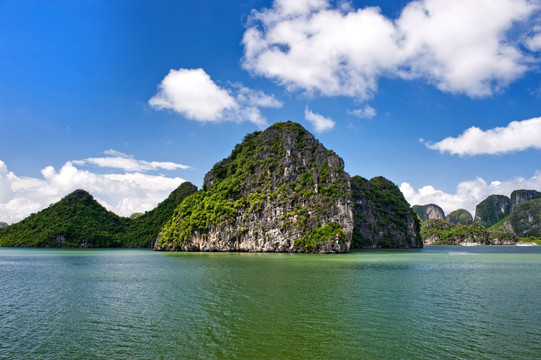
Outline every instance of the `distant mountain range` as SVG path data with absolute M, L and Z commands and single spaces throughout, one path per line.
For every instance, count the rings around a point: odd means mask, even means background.
M 459 244 L 465 242 L 478 242 L 486 244 L 511 244 L 517 241 L 524 241 L 541 242 L 541 192 L 534 190 L 521 190 L 512 191 L 510 197 L 503 195 L 491 195 L 477 205 L 474 216 L 464 209 L 455 210 L 446 216 L 441 208 L 437 204 L 417 205 L 413 206 L 413 210 L 423 222 L 421 233 L 425 244 Z

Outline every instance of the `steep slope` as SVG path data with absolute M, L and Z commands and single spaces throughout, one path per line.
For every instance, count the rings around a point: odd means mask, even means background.
M 482 245 L 514 245 L 517 239 L 516 235 L 501 231 L 489 231 L 484 226 L 474 223 L 467 225 L 453 225 L 444 220 L 438 219 L 424 221 L 421 228 L 421 234 L 425 245 L 460 245 L 464 243 L 476 243 Z
M 107 210 L 94 200 L 90 194 L 83 190 L 76 190 L 51 206 L 27 218 L 0 231 L 0 246 L 11 247 L 15 246 L 36 247 L 113 247 L 122 245 L 115 238 L 116 234 L 123 231 L 126 220 Z
M 353 225 L 353 219 L 349 176 L 344 170 L 343 160 L 332 151 L 328 150 L 299 124 L 287 122 L 274 124 L 265 131 L 248 134 L 241 143 L 236 146 L 229 157 L 216 164 L 205 177 L 203 189 L 185 199 L 176 210 L 174 216 L 165 226 L 155 245 L 156 250 L 248 251 L 295 252 L 345 252 L 349 250 Z
M 352 248 L 412 248 L 423 247 L 419 231 L 419 223 L 402 193 L 396 185 L 383 177 L 376 177 L 369 181 L 359 176 L 352 176 L 351 181 L 352 196 L 354 207 L 354 226 L 352 240 Z
M 164 224 L 172 217 L 175 209 L 186 197 L 196 192 L 198 188 L 189 182 L 184 182 L 167 197 L 164 201 L 157 205 L 157 207 L 150 211 L 140 215 L 138 214 L 132 217 L 128 223 L 124 232 L 118 234 L 118 242 L 127 247 L 135 247 L 139 248 L 148 247 L 153 247 L 155 240 Z
M 512 212 L 521 204 L 527 201 L 539 198 L 541 198 L 541 192 L 534 190 L 526 190 L 522 189 L 520 190 L 516 190 L 511 193 L 511 198 L 510 196 L 511 204 L 511 212 Z
M 474 222 L 483 226 L 489 227 L 495 224 L 505 217 L 510 214 L 511 208 L 511 201 L 509 197 L 502 195 L 491 195 L 476 206 Z
M 473 218 L 471 214 L 471 213 L 464 209 L 459 209 L 452 212 L 445 217 L 446 221 L 453 225 L 469 225 L 473 223 Z
M 505 220 L 502 229 L 513 233 L 520 237 L 541 237 L 541 198 L 530 200 L 520 204 L 515 209 Z
M 427 220 L 440 219 L 444 219 L 445 215 L 442 209 L 438 205 L 434 204 L 429 204 L 425 205 L 414 205 L 412 208 L 413 212 L 418 215 L 420 219 L 424 221 Z

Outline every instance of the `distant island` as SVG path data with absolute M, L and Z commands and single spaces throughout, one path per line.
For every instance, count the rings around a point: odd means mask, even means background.
M 358 176 L 351 177 L 344 170 L 344 162 L 337 154 L 327 149 L 297 122 L 275 123 L 264 131 L 248 134 L 240 144 L 236 145 L 229 157 L 215 164 L 205 176 L 203 188 L 199 190 L 191 183 L 184 183 L 152 211 L 123 218 L 106 210 L 85 190 L 77 190 L 51 206 L 17 223 L 0 230 L 0 246 L 53 247 L 150 247 L 156 250 L 183 251 L 237 251 L 342 253 L 354 248 L 418 248 L 423 246 L 420 234 L 420 222 L 396 185 L 381 176 L 368 180 Z
M 344 169 L 344 162 L 336 153 L 327 149 L 297 122 L 275 123 L 267 129 L 246 135 L 241 143 L 237 144 L 228 157 L 219 162 L 205 175 L 202 190 L 188 182 L 183 183 L 152 211 L 121 217 L 105 209 L 85 190 L 77 190 L 45 209 L 13 225 L 0 223 L 0 247 L 93 247 L 150 248 L 159 251 L 229 251 L 341 253 L 363 248 L 418 248 L 427 245 L 459 245 L 463 244 L 510 245 L 520 242 L 541 243 L 541 192 L 533 190 L 517 190 L 508 196 L 492 195 L 477 205 L 474 217 L 465 209 L 457 209 L 446 216 L 441 207 L 435 204 L 410 206 L 397 186 L 383 177 L 376 177 L 369 180 L 357 175 L 351 177 Z
M 441 208 L 437 204 L 417 205 L 413 206 L 413 210 L 417 215 L 422 223 L 421 234 L 425 245 L 453 245 L 470 244 L 493 245 L 512 245 L 518 243 L 529 243 L 541 245 L 541 192 L 534 190 L 526 190 L 522 189 L 511 192 L 510 198 L 504 195 L 491 195 L 477 205 L 473 217 L 467 210 L 461 209 L 455 210 L 446 216 Z

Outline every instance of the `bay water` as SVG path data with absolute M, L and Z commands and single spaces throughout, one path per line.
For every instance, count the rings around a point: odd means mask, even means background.
M 448 246 L 409 250 L 385 250 L 354 251 L 348 254 L 166 253 L 147 250 L 25 249 L 0 248 L 0 358 L 4 359 L 532 359 L 541 358 L 541 247 L 457 247 Z

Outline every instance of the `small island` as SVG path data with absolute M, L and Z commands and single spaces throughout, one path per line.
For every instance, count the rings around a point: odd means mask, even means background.
M 418 205 L 412 207 L 422 222 L 421 235 L 425 245 L 462 245 L 466 246 L 483 245 L 506 245 L 529 246 L 541 245 L 541 191 L 520 189 L 512 192 L 510 197 L 503 195 L 491 195 L 477 205 L 474 217 L 466 210 L 462 209 L 456 210 L 445 216 L 443 211 L 437 204 L 430 204 L 422 206 Z
M 123 218 L 106 210 L 85 190 L 78 190 L 47 208 L 17 223 L 0 230 L 0 246 L 45 247 L 149 247 L 155 250 L 180 251 L 229 251 L 343 253 L 355 248 L 422 248 L 419 221 L 397 186 L 381 176 L 368 180 L 357 175 L 352 177 L 344 170 L 344 161 L 334 152 L 325 148 L 318 140 L 297 122 L 275 123 L 267 129 L 246 135 L 241 143 L 236 146 L 228 157 L 214 165 L 204 178 L 203 188 L 199 190 L 191 183 L 184 183 L 152 211 Z

